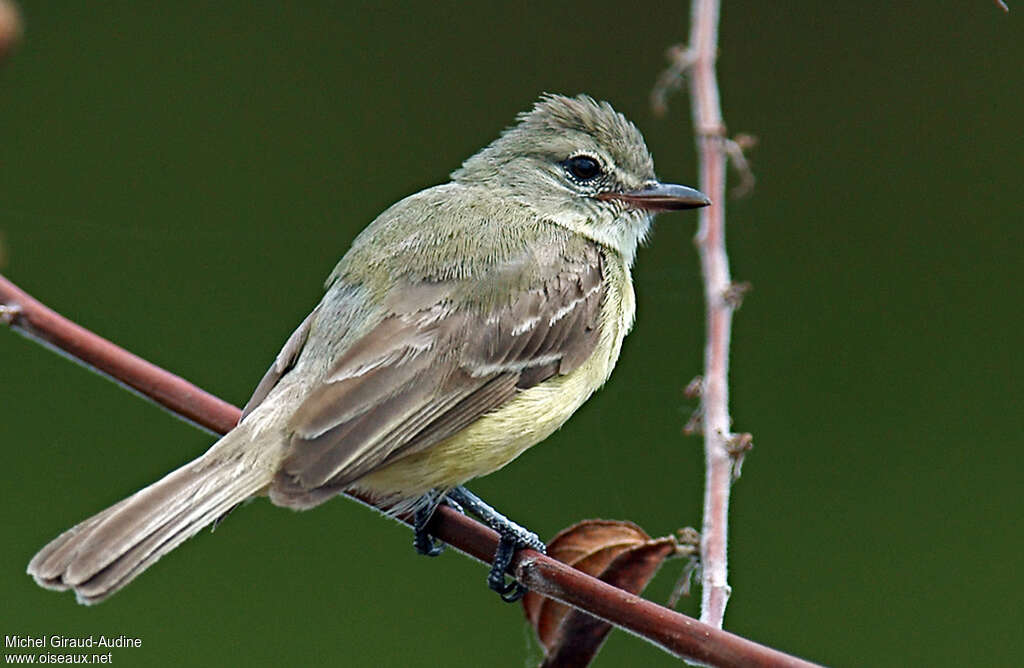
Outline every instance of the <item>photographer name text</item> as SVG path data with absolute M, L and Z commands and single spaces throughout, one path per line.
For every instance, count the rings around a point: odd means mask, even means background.
M 142 644 L 141 638 L 131 637 L 123 635 L 117 636 L 96 635 L 82 636 L 46 635 L 35 636 L 27 635 L 5 635 L 5 648 L 30 649 L 58 648 L 65 649 L 139 648 Z

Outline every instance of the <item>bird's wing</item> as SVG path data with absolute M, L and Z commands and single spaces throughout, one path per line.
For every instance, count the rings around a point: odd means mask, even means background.
M 561 255 L 538 265 L 534 256 L 528 264 L 537 275 L 530 282 L 510 281 L 520 286 L 501 300 L 486 307 L 453 306 L 452 292 L 437 286 L 423 286 L 423 297 L 402 298 L 404 308 L 396 309 L 367 334 L 350 346 L 296 410 L 291 421 L 292 437 L 285 460 L 273 484 L 278 498 L 285 499 L 326 487 L 338 491 L 382 465 L 434 445 L 511 399 L 517 392 L 577 368 L 593 351 L 599 336 L 599 315 L 604 294 L 601 251 L 590 244 L 572 258 Z
M 252 396 L 242 410 L 240 421 L 245 419 L 256 407 L 260 405 L 285 374 L 293 368 L 306 343 L 312 325 L 321 309 L 318 305 L 303 321 L 288 339 L 270 367 L 257 386 Z

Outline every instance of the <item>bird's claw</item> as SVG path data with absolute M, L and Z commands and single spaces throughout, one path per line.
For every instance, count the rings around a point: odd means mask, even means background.
M 509 520 L 464 487 L 458 486 L 441 495 L 434 491 L 427 494 L 413 516 L 414 546 L 419 553 L 428 556 L 437 556 L 444 550 L 444 543 L 431 537 L 427 528 L 437 505 L 443 502 L 463 514 L 468 511 L 482 520 L 499 534 L 499 542 L 487 580 L 489 588 L 498 593 L 504 602 L 517 602 L 527 592 L 527 587 L 517 581 L 506 582 L 506 573 L 517 551 L 521 549 L 531 549 L 546 555 L 546 545 L 536 534 Z
M 516 552 L 521 549 L 532 549 L 542 553 L 546 553 L 546 547 L 536 534 L 528 531 L 517 525 L 513 525 L 501 528 L 499 542 L 488 577 L 488 585 L 492 590 L 497 592 L 503 601 L 510 603 L 520 600 L 528 590 L 526 586 L 516 580 L 506 584 L 505 574 Z
M 439 556 L 444 550 L 446 546 L 443 542 L 434 540 L 429 534 L 425 532 L 416 532 L 414 536 L 414 547 L 419 554 L 424 556 L 433 557 Z
M 501 600 L 507 603 L 514 603 L 520 600 L 528 592 L 528 588 L 517 581 L 514 581 L 496 590 Z
M 441 541 L 435 542 L 434 538 L 430 535 L 427 528 L 434 511 L 437 505 L 428 505 L 419 509 L 415 512 L 413 520 L 414 538 L 414 547 L 419 554 L 424 556 L 435 557 L 441 554 L 445 548 L 445 544 Z
M 445 550 L 445 543 L 439 540 L 435 540 L 429 533 L 427 528 L 438 505 L 442 503 L 451 507 L 461 514 L 466 514 L 461 505 L 452 499 L 445 497 L 439 497 L 431 492 L 424 504 L 414 513 L 413 521 L 414 537 L 414 547 L 419 554 L 432 557 L 440 555 Z

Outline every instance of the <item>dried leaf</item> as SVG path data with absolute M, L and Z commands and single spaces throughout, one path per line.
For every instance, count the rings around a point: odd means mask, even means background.
M 638 595 L 651 580 L 665 559 L 677 553 L 678 543 L 674 537 L 653 539 L 639 527 L 629 522 L 601 520 L 586 520 L 560 532 L 548 545 L 548 555 L 617 587 Z M 594 658 L 612 627 L 608 623 L 532 592 L 523 597 L 524 610 L 547 654 L 542 666 L 586 666 Z

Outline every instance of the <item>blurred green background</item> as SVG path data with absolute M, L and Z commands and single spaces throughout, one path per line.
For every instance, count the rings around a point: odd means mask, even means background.
M 755 286 L 734 322 L 731 405 L 736 428 L 756 437 L 731 506 L 731 630 L 781 649 L 834 665 L 1012 665 L 1022 656 L 1020 503 L 1022 270 L 1022 34 L 1019 14 L 1005 15 L 991 3 L 839 3 L 725 2 L 719 71 L 728 126 L 761 139 L 751 157 L 759 181 L 753 197 L 728 204 L 729 243 L 734 276 Z M 359 230 L 391 202 L 445 177 L 544 92 L 589 93 L 612 102 L 642 128 L 664 179 L 693 184 L 696 175 L 688 99 L 676 95 L 667 118 L 654 118 L 647 99 L 668 47 L 688 35 L 687 3 L 538 3 L 516 8 L 440 2 L 410 7 L 330 2 L 25 2 L 25 41 L 0 71 L 0 223 L 6 275 L 47 304 L 128 348 L 241 406 L 287 335 L 319 298 L 322 281 Z M 3 634 L 125 634 L 143 639 L 143 648 L 114 650 L 118 665 L 532 665 L 541 656 L 517 606 L 502 605 L 485 587 L 483 566 L 452 553 L 431 561 L 413 555 L 409 531 L 343 499 L 301 515 L 257 501 L 182 547 L 109 602 L 90 609 L 35 586 L 23 571 L 32 553 L 59 532 L 205 450 L 209 437 L 9 331 L 0 333 L 0 450 L 5 466 L 0 623 Z M 636 266 L 639 318 L 613 380 L 560 433 L 473 489 L 544 537 L 586 516 L 631 519 L 658 536 L 701 521 L 701 441 L 680 435 L 694 404 L 681 391 L 702 366 L 703 312 L 692 215 L 663 216 Z M 616 632 L 596 661 L 598 666 L 677 665 L 667 654 Z M 646 594 L 664 602 L 682 564 L 671 561 Z

